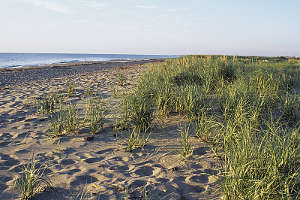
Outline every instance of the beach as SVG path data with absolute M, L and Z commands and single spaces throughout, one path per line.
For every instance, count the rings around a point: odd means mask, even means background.
M 66 76 L 82 74 L 82 73 L 93 72 L 101 70 L 108 69 L 114 67 L 121 67 L 131 65 L 141 64 L 155 62 L 160 62 L 164 59 L 148 59 L 146 60 L 135 60 L 131 61 L 125 60 L 105 61 L 91 62 L 66 63 L 56 64 L 52 64 L 41 66 L 29 66 L 10 68 L 0 68 L 0 88 L 7 85 L 14 85 L 19 83 L 23 83 L 48 79 L 54 78 L 58 78 Z
M 14 187 L 14 181 L 22 171 L 24 164 L 28 163 L 33 156 L 39 165 L 46 164 L 48 169 L 44 172 L 49 176 L 54 190 L 41 191 L 35 198 L 40 199 L 70 199 L 85 190 L 90 199 L 121 199 L 126 195 L 133 199 L 141 199 L 146 194 L 153 199 L 196 199 L 220 199 L 220 192 L 218 186 L 218 180 L 221 173 L 222 163 L 215 155 L 210 147 L 196 138 L 191 138 L 191 142 L 195 148 L 189 159 L 182 161 L 180 153 L 179 128 L 179 122 L 185 122 L 185 119 L 179 116 L 171 116 L 163 122 L 158 120 L 154 123 L 148 143 L 142 148 L 135 149 L 131 152 L 126 151 L 125 144 L 128 137 L 128 131 L 122 129 L 116 133 L 113 129 L 114 122 L 119 113 L 118 108 L 120 100 L 122 94 L 134 90 L 140 76 L 154 63 L 163 62 L 162 58 L 137 61 L 121 61 L 73 64 L 74 63 L 36 67 L 5 69 L 0 69 L 0 199 L 17 199 L 19 195 Z M 105 111 L 103 129 L 92 137 L 88 129 L 82 128 L 76 133 L 54 138 L 49 136 L 50 115 L 37 113 L 32 101 L 46 95 L 58 92 L 65 95 L 65 101 L 76 104 L 80 118 L 84 118 L 84 110 L 89 98 L 100 99 Z M 68 95 L 68 89 L 72 85 L 72 95 Z M 120 73 L 124 79 L 124 83 L 120 84 Z

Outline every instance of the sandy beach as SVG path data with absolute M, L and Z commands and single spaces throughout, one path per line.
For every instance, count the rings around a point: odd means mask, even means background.
M 178 116 L 171 117 L 163 121 L 156 121 L 148 143 L 144 148 L 128 152 L 124 147 L 128 135 L 127 131 L 121 131 L 116 134 L 113 130 L 114 119 L 118 116 L 118 103 L 120 99 L 120 95 L 133 89 L 138 78 L 153 62 L 159 62 L 163 60 L 144 60 L 146 61 L 114 62 L 105 62 L 81 65 L 55 66 L 48 66 L 44 68 L 25 68 L 0 71 L 0 199 L 12 200 L 19 198 L 13 182 L 23 169 L 23 165 L 29 161 L 34 153 L 37 163 L 47 163 L 47 173 L 55 190 L 42 192 L 36 196 L 36 199 L 71 199 L 83 190 L 89 193 L 89 199 L 122 199 L 126 194 L 132 199 L 141 199 L 145 190 L 153 200 L 164 199 L 184 200 L 219 199 L 218 184 L 222 167 L 220 162 L 209 147 L 194 137 L 191 141 L 194 147 L 193 154 L 189 159 L 183 161 L 179 155 L 180 147 L 178 125 L 185 120 Z M 93 98 L 101 98 L 105 108 L 104 117 L 104 127 L 91 141 L 87 140 L 89 133 L 86 129 L 82 129 L 76 134 L 72 134 L 57 138 L 50 138 L 48 134 L 50 117 L 46 115 L 38 114 L 32 105 L 32 100 L 53 92 L 66 93 L 69 84 L 74 85 L 74 95 L 65 99 L 77 105 L 80 115 L 83 115 L 87 97 L 84 92 L 89 88 L 93 94 Z M 125 85 L 119 86 L 117 78 L 120 73 L 125 75 Z

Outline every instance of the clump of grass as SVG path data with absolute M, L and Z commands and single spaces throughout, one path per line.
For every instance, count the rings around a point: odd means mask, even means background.
M 142 132 L 142 133 L 137 130 L 139 129 L 133 128 L 130 133 L 127 140 L 127 148 L 126 146 L 127 151 L 131 152 L 132 151 L 135 149 L 144 147 L 148 142 L 150 136 L 150 132 L 148 135 L 147 132 L 147 131 Z
M 118 93 L 119 93 L 117 89 L 115 88 L 113 88 L 112 95 L 115 99 L 116 98 L 118 97 Z
M 38 166 L 36 161 L 33 156 L 29 163 L 25 165 L 21 175 L 15 180 L 15 186 L 19 193 L 22 200 L 28 200 L 32 199 L 35 195 L 43 190 L 43 189 L 48 188 L 52 188 L 52 185 L 50 180 L 45 171 L 47 168 L 47 166 L 42 164 L 43 165 Z
M 67 90 L 68 97 L 72 97 L 75 91 L 75 88 L 73 83 L 70 83 L 69 85 L 68 83 Z
M 145 186 L 142 191 L 141 199 L 144 200 L 152 200 L 152 198 L 150 194 L 149 195 L 150 191 L 148 190 L 147 189 Z
M 190 137 L 189 133 L 190 131 L 190 127 L 186 125 L 181 125 L 179 129 L 180 137 L 181 137 L 181 141 L 182 151 L 179 153 L 186 159 L 191 156 L 193 152 L 193 148 L 191 143 L 190 141 Z
M 54 113 L 56 104 L 63 101 L 63 97 L 60 95 L 56 93 L 52 93 L 43 97 L 39 100 L 36 100 L 35 104 L 37 105 L 37 112 L 40 114 L 49 114 Z
M 103 128 L 104 120 L 103 112 L 104 112 L 101 105 L 101 102 L 97 102 L 91 99 L 90 98 L 87 102 L 85 117 L 85 120 L 88 124 L 90 128 L 90 132 L 93 136 L 95 134 Z
M 123 126 L 131 126 L 138 130 L 140 132 L 144 132 L 149 129 L 152 123 L 154 116 L 153 103 L 151 99 L 146 96 L 142 94 L 134 93 L 136 94 L 130 94 L 123 97 L 122 105 L 123 111 L 122 122 L 123 120 Z
M 56 137 L 71 133 L 74 133 L 78 131 L 79 127 L 79 119 L 77 109 L 75 105 L 73 104 L 69 104 L 68 106 L 64 107 L 62 107 L 60 111 L 54 114 L 51 119 L 50 126 L 50 135 L 54 137 Z
M 297 122 L 297 118 L 296 114 L 297 110 L 299 110 L 300 106 L 299 108 L 300 102 L 298 98 L 297 100 L 297 96 L 288 94 L 284 96 L 284 97 L 281 113 L 281 117 L 282 121 L 286 123 L 290 126 L 292 126 L 296 124 Z
M 225 57 L 223 57 L 223 59 L 219 64 L 218 75 L 222 80 L 230 83 L 234 81 L 236 78 L 235 65 L 234 60 L 235 62 L 235 58 L 234 58 L 231 60 Z
M 94 94 L 93 88 L 92 90 L 91 88 L 87 86 L 84 90 L 84 95 L 87 97 L 95 95 Z
M 211 117 L 207 116 L 206 112 L 204 110 L 201 115 L 201 116 L 198 117 L 194 123 L 195 125 L 195 135 L 202 140 L 206 142 L 209 142 L 209 140 L 212 136 L 212 132 L 214 128 L 218 126 L 218 123 Z
M 120 72 L 116 74 L 117 85 L 118 84 L 120 86 L 124 86 L 126 83 L 127 79 L 124 73 Z

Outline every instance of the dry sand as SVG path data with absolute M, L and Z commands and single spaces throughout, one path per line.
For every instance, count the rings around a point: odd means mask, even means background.
M 192 141 L 194 149 L 193 155 L 184 162 L 178 152 L 181 148 L 179 138 L 178 123 L 183 119 L 175 116 L 163 122 L 156 121 L 156 126 L 153 128 L 149 143 L 142 149 L 137 149 L 132 152 L 128 152 L 124 150 L 127 135 L 126 131 L 118 133 L 116 138 L 113 131 L 113 120 L 118 114 L 117 110 L 119 95 L 122 91 L 130 91 L 134 86 L 138 76 L 142 74 L 150 64 L 123 67 L 118 67 L 99 69 L 92 72 L 84 72 L 40 79 L 36 81 L 30 80 L 13 84 L 2 84 L 0 91 L 0 199 L 17 199 L 18 195 L 13 185 L 15 177 L 23 170 L 22 166 L 32 157 L 33 152 L 38 163 L 45 163 L 49 166 L 47 172 L 56 191 L 46 191 L 36 196 L 36 199 L 69 199 L 78 192 L 85 190 L 91 194 L 90 199 L 121 199 L 127 191 L 131 199 L 141 199 L 141 195 L 145 189 L 153 200 L 160 199 L 218 199 L 219 195 L 218 188 L 218 182 L 221 172 L 221 164 L 207 145 L 192 137 Z M 82 129 L 77 135 L 67 135 L 59 139 L 50 139 L 47 134 L 49 121 L 49 117 L 37 114 L 28 104 L 32 98 L 51 92 L 66 90 L 68 83 L 74 83 L 76 93 L 70 100 L 77 104 L 79 108 L 83 108 L 86 101 L 83 97 L 85 88 L 90 87 L 97 95 L 102 97 L 106 108 L 104 129 L 97 134 L 93 141 L 87 141 L 88 131 Z M 126 75 L 127 79 L 125 86 L 117 86 L 116 74 L 121 72 Z

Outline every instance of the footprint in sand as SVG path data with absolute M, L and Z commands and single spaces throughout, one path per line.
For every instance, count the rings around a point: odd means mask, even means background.
M 209 182 L 209 180 L 208 175 L 204 174 L 200 174 L 198 175 L 194 175 L 186 178 L 186 182 L 189 183 L 198 183 L 205 184 Z
M 190 168 L 198 170 L 196 169 L 199 169 L 203 168 L 203 166 L 199 164 L 195 163 L 191 163 L 190 166 Z
M 0 165 L 0 169 L 3 170 L 7 170 L 11 167 L 20 163 L 19 161 L 13 158 L 6 154 L 0 153 L 0 159 L 1 157 Z
M 109 167 L 110 170 L 121 171 L 128 171 L 130 169 L 129 166 L 130 165 L 123 165 L 121 166 L 113 166 Z
M 147 183 L 145 180 L 132 180 L 128 182 L 128 187 L 130 188 L 134 188 L 134 189 L 145 186 Z
M 184 182 L 179 182 L 178 184 L 177 182 L 179 192 L 181 197 L 180 199 L 197 200 L 199 199 L 199 194 L 207 190 L 204 187 L 195 185 L 191 185 Z
M 79 169 L 74 169 L 67 171 L 66 174 L 71 175 L 75 174 L 76 173 L 82 171 Z
M 88 174 L 95 173 L 98 171 L 95 169 L 89 169 L 86 173 Z
M 141 167 L 134 171 L 134 173 L 140 176 L 149 176 L 153 175 L 154 168 L 153 168 L 149 166 L 145 166 Z
M 204 172 L 211 175 L 216 175 L 220 172 L 218 170 L 210 169 L 205 169 Z
M 129 158 L 124 156 L 125 157 L 114 157 L 109 160 L 119 161 L 128 162 L 129 160 Z
M 147 161 L 134 164 L 137 166 L 144 166 L 149 164 L 153 164 L 155 162 L 153 160 L 149 160 Z
M 94 183 L 98 181 L 98 179 L 92 176 L 88 175 L 80 175 L 82 176 L 77 176 L 74 178 L 72 179 L 75 179 L 70 182 L 70 186 L 78 186 L 82 184 L 87 184 Z
M 156 194 L 154 195 L 161 198 L 156 198 L 158 199 L 168 199 L 177 200 L 182 199 L 180 194 L 178 190 L 178 185 L 173 183 L 167 182 L 169 183 L 161 184 L 149 185 L 151 188 L 151 190 L 150 190 L 152 194 Z
M 18 149 L 20 150 L 16 150 L 15 153 L 18 154 L 26 154 L 30 152 L 29 150 L 25 149 Z
M 76 162 L 72 159 L 64 159 L 60 161 L 60 164 L 63 165 L 71 165 L 75 163 Z
M 145 166 L 141 167 L 134 171 L 134 173 L 140 176 L 153 176 L 158 177 L 159 175 L 160 173 L 161 175 L 162 169 L 162 168 L 155 167 L 151 166 Z
M 101 161 L 105 158 L 103 157 L 97 157 L 95 158 L 88 158 L 83 161 L 90 164 L 95 163 Z
M 108 148 L 110 149 L 106 149 L 96 152 L 96 154 L 104 154 L 109 152 L 113 152 L 115 150 L 112 148 Z
M 21 132 L 23 133 L 18 133 L 12 138 L 15 139 L 23 139 L 29 136 L 30 134 L 30 132 Z

